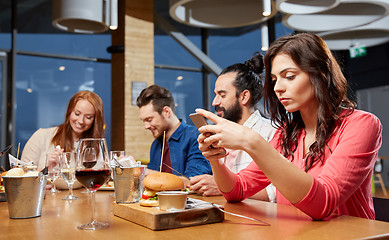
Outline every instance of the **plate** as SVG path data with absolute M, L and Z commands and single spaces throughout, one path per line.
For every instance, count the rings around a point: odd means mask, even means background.
M 98 190 L 110 191 L 114 191 L 114 183 L 113 181 L 109 181 L 108 183 L 101 186 Z
M 196 194 L 196 192 L 191 189 L 186 189 L 181 191 L 186 192 L 188 193 L 188 195 L 192 194 Z

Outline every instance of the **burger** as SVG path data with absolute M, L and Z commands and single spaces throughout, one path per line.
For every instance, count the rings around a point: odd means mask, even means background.
M 1 173 L 0 176 L 0 192 L 4 192 L 5 190 L 3 180 L 3 178 L 1 178 L 7 174 L 7 171 L 5 171 Z
M 173 174 L 164 172 L 156 172 L 146 176 L 143 181 L 144 191 L 140 200 L 139 203 L 141 206 L 150 207 L 158 207 L 158 197 L 155 193 L 162 191 L 171 191 L 184 189 L 185 187 L 183 180 L 179 177 Z

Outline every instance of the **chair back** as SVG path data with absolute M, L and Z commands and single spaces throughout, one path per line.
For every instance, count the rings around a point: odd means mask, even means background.
M 386 221 L 384 222 L 389 222 L 389 199 L 373 197 L 373 201 L 375 212 L 375 220 Z

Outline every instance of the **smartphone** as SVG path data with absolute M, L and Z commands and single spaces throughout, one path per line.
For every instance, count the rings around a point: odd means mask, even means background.
M 197 113 L 193 113 L 188 116 L 190 117 L 192 121 L 198 129 L 203 126 L 208 125 L 208 124 L 205 118 Z M 215 149 L 214 148 L 211 144 L 210 147 L 211 148 Z M 211 134 L 213 134 L 212 132 Z
M 192 121 L 194 124 L 198 129 L 203 126 L 208 125 L 208 124 L 204 117 L 200 115 L 197 113 L 191 113 L 189 116 Z

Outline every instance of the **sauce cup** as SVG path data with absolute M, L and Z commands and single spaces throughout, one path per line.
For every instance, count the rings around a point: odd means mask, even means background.
M 163 192 L 157 192 L 160 210 L 168 211 L 185 209 L 186 202 L 188 193 L 187 192 L 177 191 L 165 191 Z

